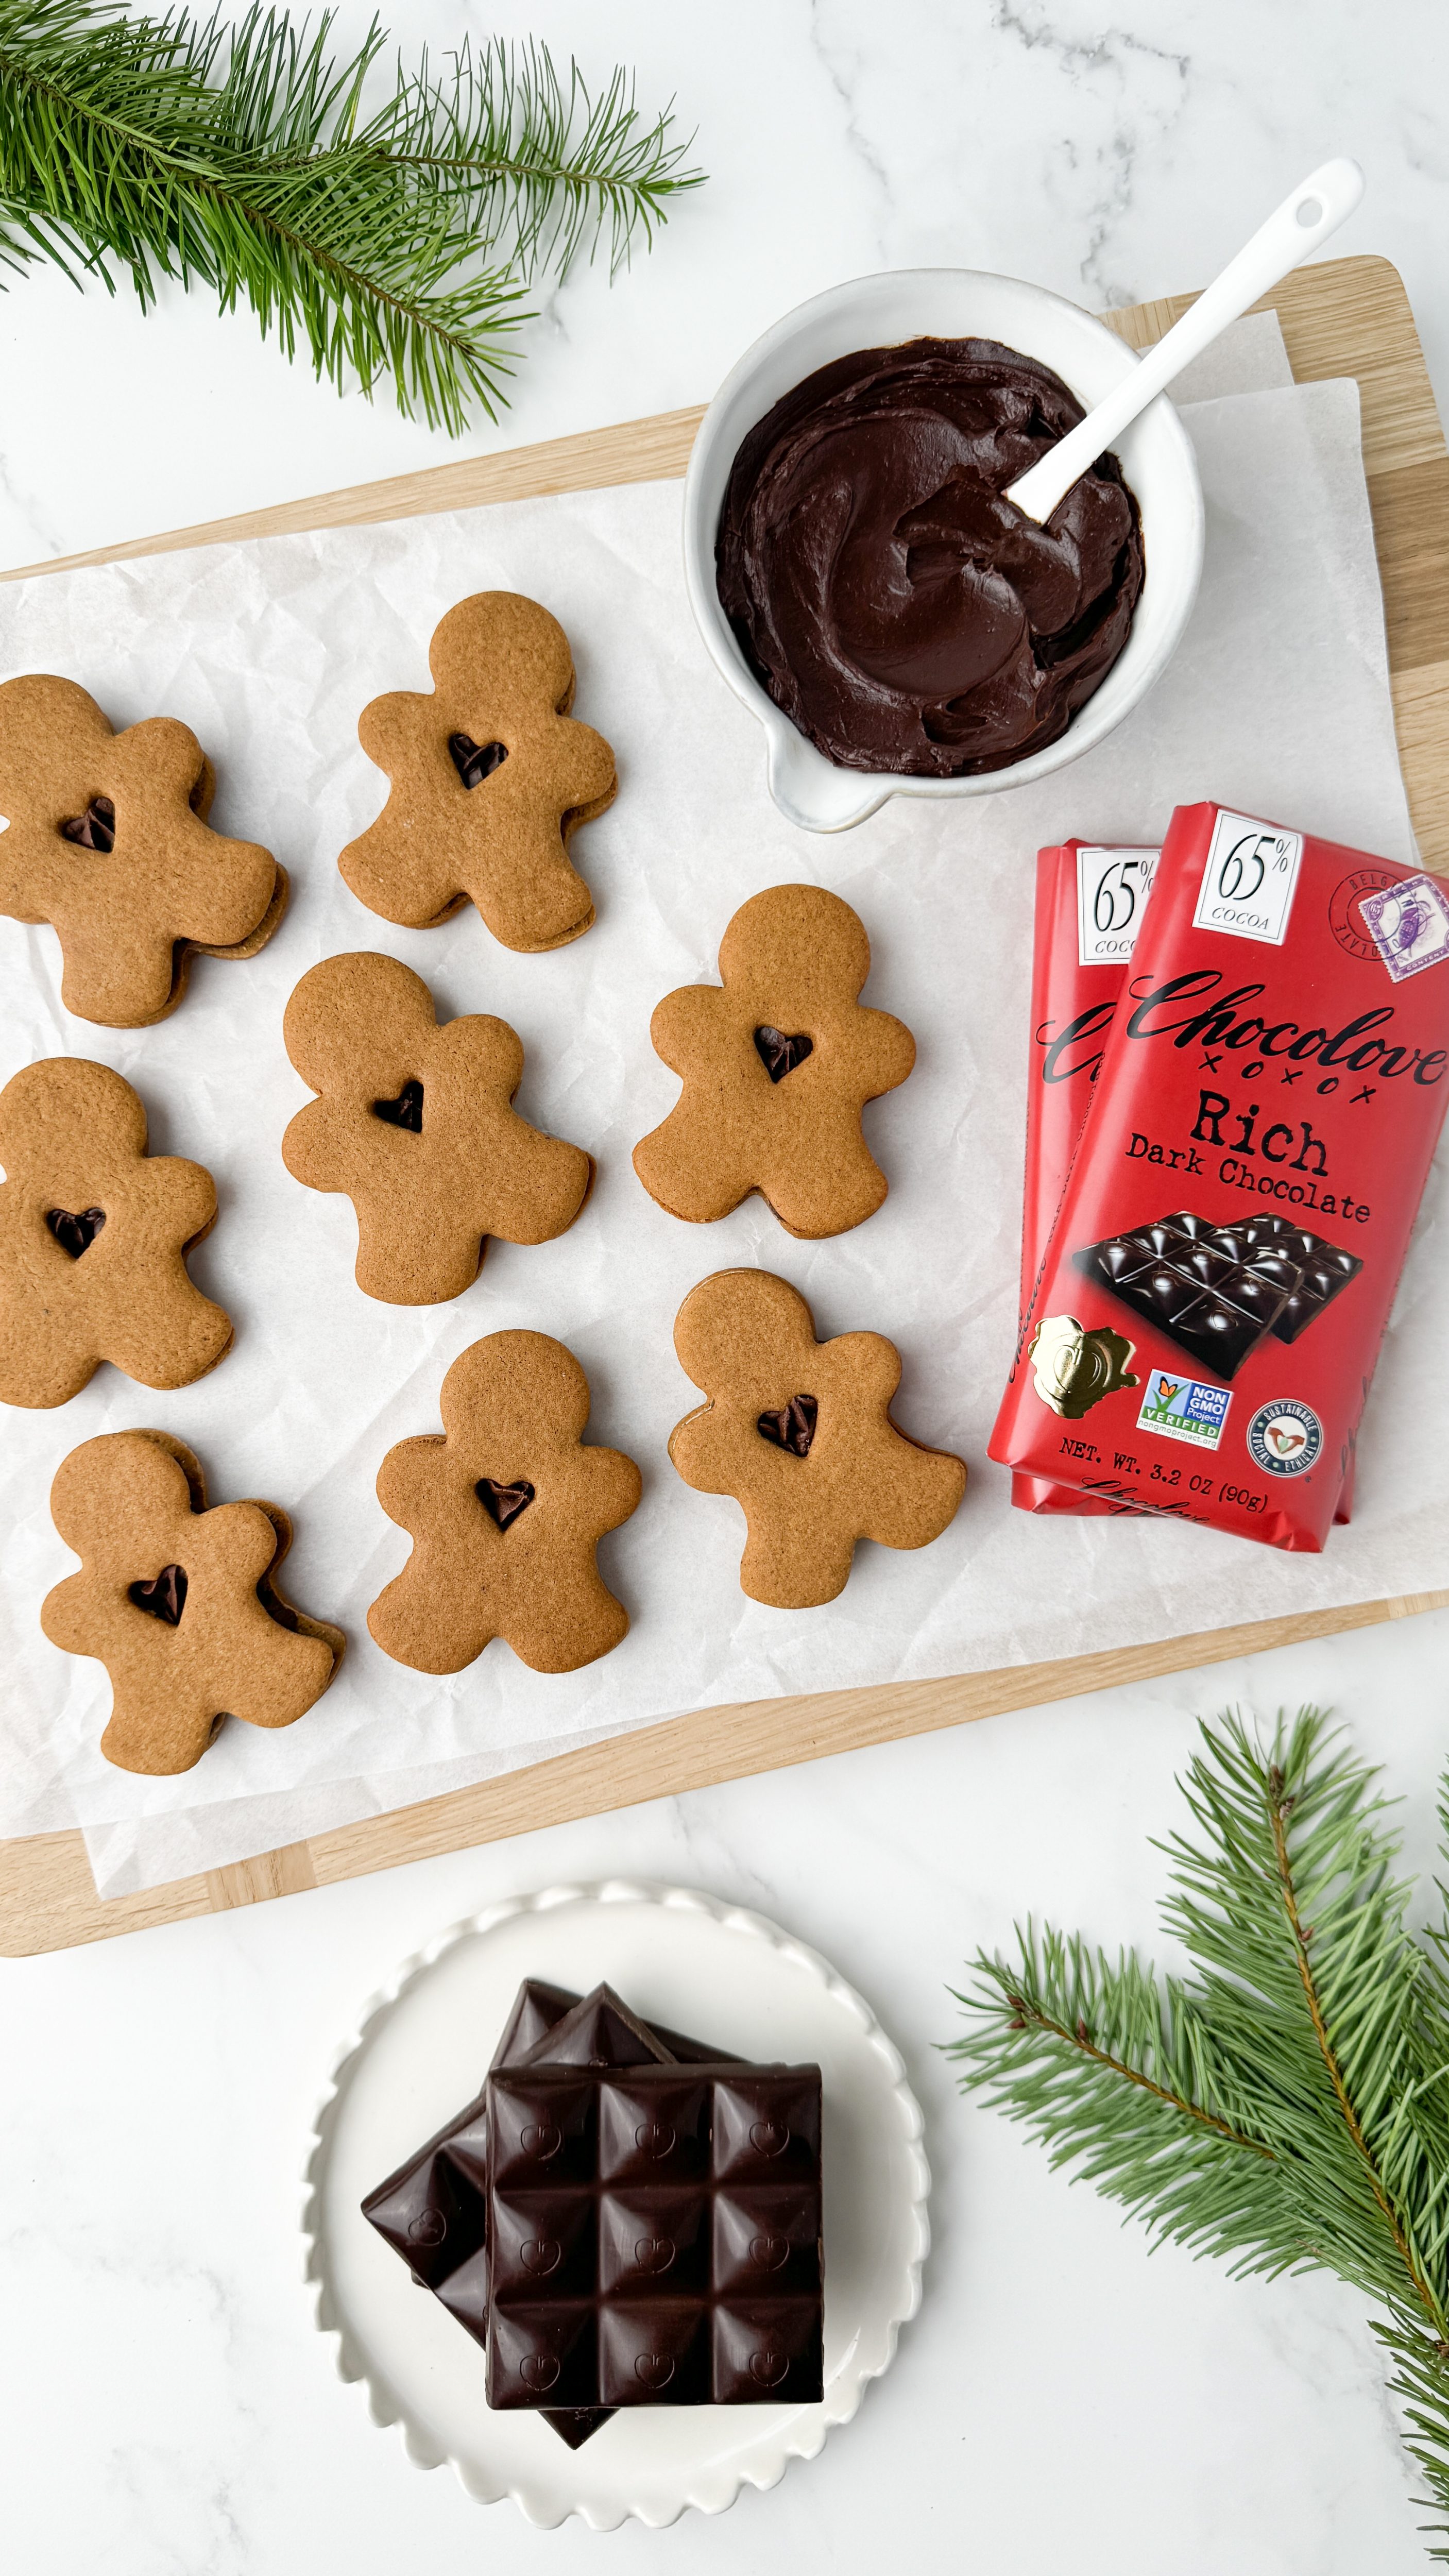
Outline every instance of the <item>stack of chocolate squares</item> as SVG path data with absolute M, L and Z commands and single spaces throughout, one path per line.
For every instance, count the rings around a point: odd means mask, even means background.
M 666 2027 L 646 2025 L 604 1984 L 585 1998 L 530 1979 L 521 1989 L 479 2095 L 362 2202 L 366 2218 L 486 2351 L 488 2405 L 535 2410 L 575 2448 L 621 2407 L 818 2401 L 823 2395 L 820 2068 L 753 2064 Z

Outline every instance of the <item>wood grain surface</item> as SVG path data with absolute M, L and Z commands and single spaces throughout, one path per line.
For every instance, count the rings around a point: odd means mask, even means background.
M 1092 1690 L 1107 1688 L 1449 1605 L 1449 1590 L 1285 1617 L 1087 1656 L 930 1682 L 882 1686 L 700 1710 L 466 1789 L 142 1893 L 100 1901 L 79 1831 L 0 1844 L 0 1954 L 19 1957 L 292 1893 L 557 1822 Z M 1353 375 L 1361 386 L 1365 463 L 1382 578 L 1396 720 L 1411 812 L 1426 863 L 1449 872 L 1449 458 L 1402 279 L 1386 260 L 1362 257 L 1319 264 L 1293 275 L 1271 295 L 1298 380 Z M 538 494 L 681 475 L 703 410 L 702 406 L 437 468 L 25 568 L 40 573 L 214 542 L 384 520 Z M 1149 346 L 1193 300 L 1186 294 L 1105 316 L 1133 347 Z

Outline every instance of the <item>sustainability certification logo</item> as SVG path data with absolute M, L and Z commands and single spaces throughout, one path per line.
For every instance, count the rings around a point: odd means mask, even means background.
M 1261 1406 L 1248 1424 L 1247 1445 L 1254 1462 L 1267 1473 L 1278 1476 L 1295 1476 L 1314 1466 L 1324 1444 L 1321 1420 L 1309 1406 L 1295 1399 L 1284 1399 Z
M 1137 1427 L 1211 1451 L 1217 1450 L 1232 1398 L 1223 1388 L 1158 1368 L 1149 1373 Z

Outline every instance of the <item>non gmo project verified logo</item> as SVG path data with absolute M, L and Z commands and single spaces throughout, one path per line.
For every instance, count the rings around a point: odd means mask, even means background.
M 1160 1369 L 1154 1369 L 1149 1373 L 1137 1427 L 1210 1450 L 1217 1449 L 1231 1400 L 1228 1390 Z

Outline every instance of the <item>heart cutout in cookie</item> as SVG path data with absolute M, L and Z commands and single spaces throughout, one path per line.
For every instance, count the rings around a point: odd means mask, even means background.
M 554 2385 L 560 2374 L 560 2364 L 555 2355 L 536 2353 L 524 2356 L 519 2365 L 521 2377 L 526 2387 L 534 2393 L 543 2393 Z
M 524 1481 L 508 1484 L 485 1477 L 476 1481 L 475 1492 L 500 1531 L 506 1531 L 535 1498 L 535 1487 Z
M 754 1044 L 772 1083 L 777 1084 L 807 1059 L 813 1051 L 813 1041 L 806 1033 L 786 1033 L 766 1024 L 754 1029 Z
M 676 2249 L 673 2241 L 665 2237 L 640 2237 L 635 2244 L 635 2257 L 638 2267 L 647 2274 L 658 2275 L 669 2269 L 675 2259 Z
M 395 1098 L 375 1100 L 372 1104 L 372 1114 L 392 1126 L 414 1133 L 422 1132 L 424 1092 L 421 1080 L 409 1079 Z
M 509 757 L 506 745 L 496 740 L 480 745 L 465 733 L 455 732 L 448 737 L 448 750 L 464 787 L 471 790 L 493 773 Z
M 132 1582 L 128 1588 L 128 1597 L 135 1606 L 173 1627 L 179 1626 L 187 1596 L 188 1580 L 185 1570 L 178 1564 L 172 1563 L 162 1568 L 156 1577 Z
M 521 2131 L 520 2144 L 525 2154 L 546 2162 L 557 2153 L 562 2143 L 561 2133 L 552 2121 L 526 2124 Z
M 771 2274 L 780 2269 L 788 2258 L 789 2243 L 787 2238 L 770 2233 L 759 2233 L 750 2240 L 749 2252 L 754 2269 Z
M 795 1396 L 778 1412 L 762 1412 L 757 1418 L 757 1428 L 762 1437 L 801 1459 L 808 1454 L 814 1438 L 818 1419 L 818 1401 L 813 1395 L 802 1393 Z
M 90 800 L 83 814 L 63 820 L 59 826 L 62 836 L 75 845 L 103 854 L 113 852 L 115 837 L 115 806 L 110 798 L 98 795 Z
M 636 2147 L 651 2160 L 659 2161 L 668 2155 L 676 2143 L 676 2132 L 669 2123 L 653 2120 L 639 2125 L 635 2132 Z
M 78 1212 L 57 1208 L 46 1211 L 45 1222 L 55 1240 L 72 1259 L 79 1259 L 88 1249 L 106 1222 L 105 1210 L 94 1206 Z
M 557 2241 L 545 2239 L 524 2240 L 520 2248 L 520 2258 L 525 2270 L 534 2277 L 544 2277 L 556 2270 L 561 2260 L 561 2248 Z
M 782 2382 L 788 2371 L 788 2356 L 768 2350 L 760 2350 L 753 2354 L 749 2363 L 750 2375 L 761 2387 L 774 2388 Z
M 655 2391 L 663 2389 L 673 2377 L 675 2365 L 672 2357 L 650 2352 L 638 2354 L 634 2366 L 636 2376 L 646 2388 Z
M 782 2153 L 789 2142 L 790 2133 L 787 2124 L 773 2119 L 765 2118 L 755 2122 L 750 2129 L 750 2143 L 757 2153 L 767 2158 L 773 2158 Z

